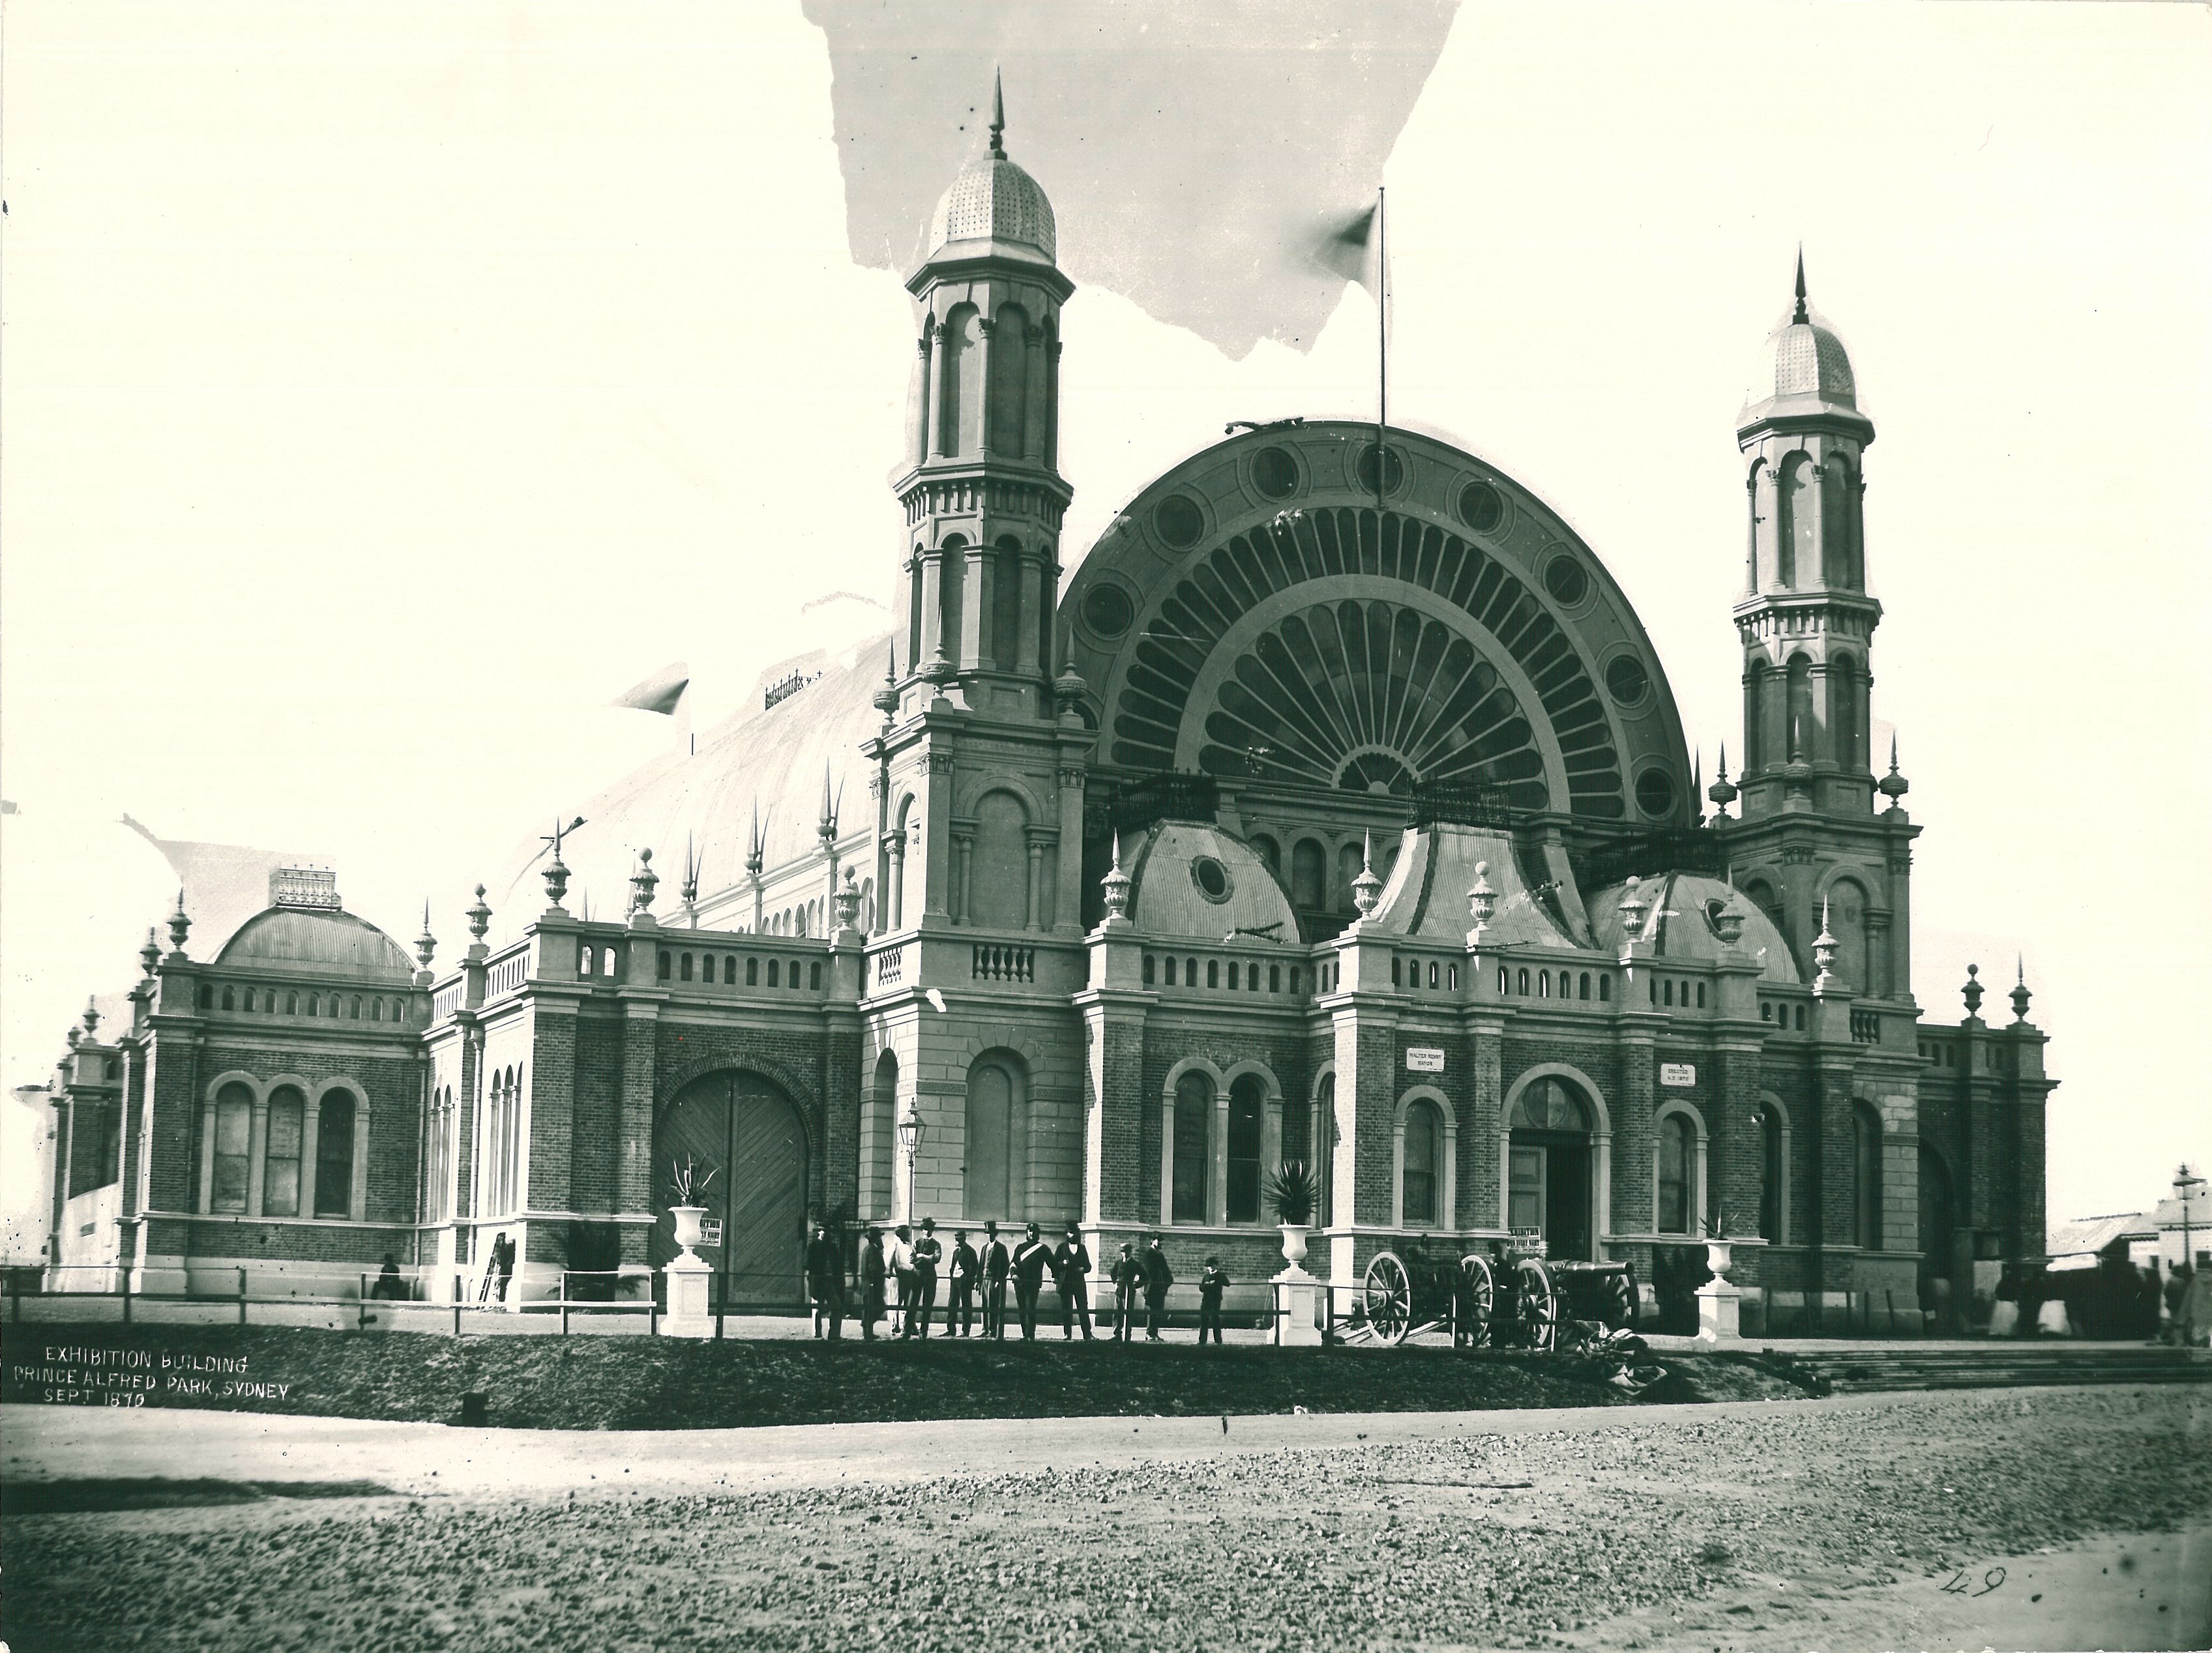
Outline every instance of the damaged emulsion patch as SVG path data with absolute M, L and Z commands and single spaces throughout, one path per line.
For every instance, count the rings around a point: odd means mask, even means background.
M 1343 295 L 1344 277 L 1314 258 L 1330 230 L 1371 203 L 1386 161 L 1449 36 L 1457 0 L 1073 0 L 1049 5 L 1006 5 L 1003 0 L 803 0 L 805 16 L 825 33 L 834 73 L 833 110 L 852 254 L 860 265 L 905 272 L 920 258 L 927 210 L 969 154 L 987 141 L 994 68 L 1004 73 L 1007 153 L 1038 179 L 1056 210 L 1060 267 L 1078 283 L 1111 289 L 1240 360 L 1264 337 L 1304 351 Z

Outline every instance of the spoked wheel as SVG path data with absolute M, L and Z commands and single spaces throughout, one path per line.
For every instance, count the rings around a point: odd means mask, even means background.
M 1516 1267 L 1516 1305 L 1522 1345 L 1533 1350 L 1549 1351 L 1556 1346 L 1559 1322 L 1559 1302 L 1553 1277 L 1542 1261 L 1525 1257 Z
M 1378 1253 L 1369 1263 L 1364 1277 L 1361 1305 L 1376 1340 L 1393 1346 L 1404 1342 L 1412 1327 L 1412 1285 L 1408 1269 L 1395 1254 L 1387 1250 Z
M 1632 1330 L 1635 1326 L 1638 1310 L 1637 1285 L 1632 1266 L 1625 1266 L 1623 1273 L 1612 1277 L 1608 1292 L 1601 1308 L 1600 1318 L 1607 1329 L 1613 1331 Z
M 1489 1336 L 1496 1297 L 1496 1285 L 1488 1259 L 1474 1253 L 1462 1258 L 1459 1266 L 1461 1273 L 1458 1333 L 1460 1338 L 1474 1347 L 1481 1346 Z

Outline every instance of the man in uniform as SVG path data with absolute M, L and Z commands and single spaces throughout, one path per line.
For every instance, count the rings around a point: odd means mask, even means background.
M 1080 1237 L 1078 1227 L 1072 1223 L 1066 1229 L 1065 1239 L 1054 1255 L 1054 1269 L 1056 1286 L 1060 1299 L 1064 1338 L 1073 1340 L 1074 1323 L 1079 1320 L 1085 1340 L 1092 1340 L 1093 1334 L 1088 1297 L 1087 1279 L 1092 1261 Z
M 1027 1225 L 1024 1238 L 1012 1255 L 1012 1270 L 1015 1288 L 1018 1313 L 1025 1340 L 1033 1340 L 1036 1337 L 1038 1301 L 1044 1275 L 1053 1261 L 1052 1250 L 1040 1241 L 1038 1225 L 1033 1223 Z
M 985 1222 L 985 1241 L 981 1255 L 981 1273 L 983 1284 L 982 1322 L 984 1336 L 1003 1341 L 1007 1281 L 1011 1267 L 1011 1251 L 999 1235 L 997 1221 L 991 1219 Z
M 840 1249 L 829 1235 L 825 1223 L 817 1219 L 813 1225 L 805 1259 L 808 1289 L 811 1304 L 813 1336 L 819 1340 L 826 1334 L 832 1341 L 841 1339 L 844 1309 L 844 1279 Z
M 969 1336 L 973 1325 L 973 1297 L 980 1261 L 976 1250 L 969 1244 L 965 1229 L 955 1231 L 954 1243 L 948 1258 L 948 1297 L 947 1335 Z

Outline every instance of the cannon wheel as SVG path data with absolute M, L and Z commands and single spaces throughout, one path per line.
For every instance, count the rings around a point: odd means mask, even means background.
M 1489 1334 L 1496 1297 L 1495 1282 L 1489 1261 L 1478 1254 L 1469 1254 L 1461 1260 L 1460 1335 L 1472 1346 L 1480 1346 Z
M 1601 1316 L 1602 1322 L 1612 1331 L 1633 1330 L 1638 1316 L 1638 1299 L 1636 1279 L 1632 1265 L 1625 1266 L 1625 1273 L 1613 1278 Z
M 1403 1343 L 1413 1327 L 1412 1280 L 1408 1269 L 1396 1255 L 1386 1249 L 1376 1255 L 1365 1269 L 1360 1303 L 1376 1340 L 1394 1346 Z
M 1556 1346 L 1559 1310 L 1558 1292 L 1553 1278 L 1543 1261 L 1524 1257 L 1516 1267 L 1516 1304 L 1522 1344 L 1532 1350 L 1548 1351 Z

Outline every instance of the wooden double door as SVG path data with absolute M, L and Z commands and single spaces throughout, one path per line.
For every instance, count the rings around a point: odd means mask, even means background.
M 1546 1239 L 1547 1257 L 1556 1260 L 1589 1261 L 1592 1256 L 1592 1149 L 1588 1137 L 1579 1133 L 1516 1129 L 1511 1133 L 1509 1150 L 1508 1225 L 1515 1230 L 1539 1230 Z
M 720 1225 L 716 1243 L 701 1245 L 698 1255 L 716 1270 L 719 1302 L 732 1309 L 793 1308 L 805 1302 L 804 1271 L 809 1160 L 804 1120 L 784 1091 L 767 1078 L 741 1068 L 707 1074 L 686 1085 L 662 1113 L 654 1133 L 654 1200 L 658 1214 L 651 1258 L 658 1267 L 678 1254 L 669 1209 L 675 1201 L 674 1173 L 688 1162 L 700 1178 L 714 1172 L 693 1202 L 706 1206 L 705 1223 Z

